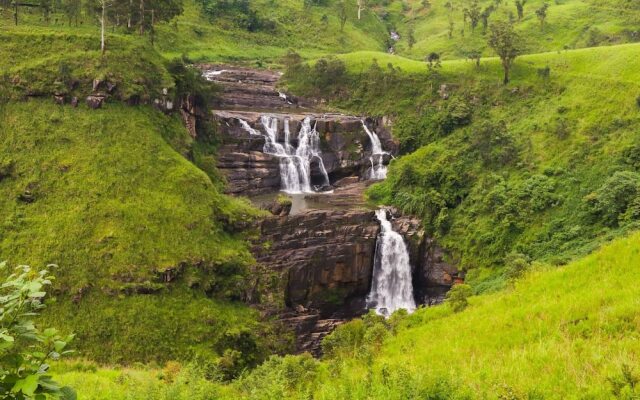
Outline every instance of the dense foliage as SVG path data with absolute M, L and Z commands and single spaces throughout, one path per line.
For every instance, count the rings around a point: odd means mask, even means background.
M 352 111 L 391 116 L 395 136 L 399 138 L 401 151 L 407 155 L 392 163 L 388 180 L 371 188 L 369 194 L 373 201 L 394 204 L 410 213 L 422 216 L 428 230 L 452 251 L 451 258 L 472 272 L 468 276 L 476 291 L 493 290 L 504 285 L 508 274 L 508 255 L 518 253 L 528 260 L 540 260 L 562 264 L 574 257 L 589 253 L 598 244 L 638 226 L 638 173 L 634 153 L 638 136 L 634 127 L 638 120 L 635 83 L 615 81 L 615 73 L 605 70 L 615 64 L 620 70 L 631 71 L 626 58 L 637 56 L 638 46 L 603 49 L 555 55 L 524 56 L 513 64 L 514 80 L 510 86 L 502 87 L 499 76 L 502 66 L 499 60 L 485 61 L 481 68 L 465 61 L 445 62 L 439 67 L 381 54 L 361 53 L 310 64 L 293 64 L 285 77 L 292 90 L 331 98 L 334 104 Z M 317 86 L 331 74 L 338 77 L 333 85 Z M 628 95 L 608 96 L 613 87 Z M 487 274 L 477 267 L 491 267 L 494 272 Z M 504 273 L 495 273 L 497 266 L 505 267 Z M 609 111 L 603 119 L 602 106 Z
M 51 284 L 53 278 L 46 269 L 34 270 L 27 266 L 19 266 L 0 286 L 0 395 L 4 399 L 19 400 L 28 399 L 43 400 L 48 399 L 75 400 L 75 393 L 70 387 L 62 387 L 52 379 L 49 370 L 51 361 L 56 361 L 72 352 L 67 349 L 69 342 L 73 339 L 73 335 L 61 336 L 55 328 L 40 328 L 35 325 L 34 319 L 45 307 L 44 302 L 46 291 Z M 0 270 L 6 269 L 6 263 L 0 263 Z

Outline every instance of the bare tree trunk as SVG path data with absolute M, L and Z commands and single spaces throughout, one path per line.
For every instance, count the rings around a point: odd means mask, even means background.
M 19 1 L 15 0 L 15 8 L 14 15 L 15 25 L 18 26 L 18 2 Z
M 144 0 L 140 0 L 140 35 L 144 35 L 144 14 L 145 10 L 144 5 Z
M 153 8 L 151 11 L 151 43 L 152 47 L 154 45 L 155 33 L 155 25 L 154 27 L 155 19 L 155 11 Z
M 132 25 L 132 16 L 133 0 L 129 0 L 129 7 L 128 11 L 127 28 L 130 29 L 131 29 Z
M 510 82 L 510 67 L 507 63 L 503 63 L 504 73 L 504 78 L 503 82 L 505 86 L 506 85 Z
M 101 24 L 101 52 L 104 56 L 105 50 L 105 18 L 106 0 L 101 0 L 101 5 L 102 7 L 101 12 L 101 16 L 100 20 Z

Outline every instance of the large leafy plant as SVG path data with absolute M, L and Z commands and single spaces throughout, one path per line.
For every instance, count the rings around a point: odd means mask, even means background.
M 48 373 L 50 362 L 70 353 L 67 349 L 68 343 L 73 339 L 73 335 L 61 336 L 54 328 L 38 329 L 33 320 L 45 306 L 43 301 L 46 295 L 45 289 L 51 285 L 52 279 L 47 269 L 35 270 L 28 266 L 20 266 L 0 285 L 0 399 L 30 399 L 39 400 L 52 399 L 73 400 L 76 396 L 72 389 L 58 385 Z M 6 268 L 6 263 L 0 263 L 0 275 Z

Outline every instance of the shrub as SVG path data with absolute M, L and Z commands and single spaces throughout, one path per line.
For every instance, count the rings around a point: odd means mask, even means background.
M 637 203 L 637 198 L 640 194 L 640 174 L 629 171 L 617 172 L 612 176 L 596 191 L 585 197 L 587 208 L 591 215 L 601 220 L 604 225 L 611 227 L 617 227 L 622 216 Z
M 472 131 L 471 144 L 472 148 L 485 165 L 505 165 L 514 163 L 517 160 L 518 152 L 513 135 L 507 129 L 506 123 L 502 121 L 495 122 L 491 121 L 484 121 Z
M 42 400 L 50 398 L 75 400 L 75 392 L 70 387 L 60 387 L 48 374 L 50 360 L 57 360 L 70 352 L 67 348 L 68 343 L 73 339 L 73 335 L 62 336 L 53 328 L 39 329 L 32 320 L 45 306 L 43 300 L 46 295 L 45 288 L 51 285 L 52 278 L 46 269 L 36 271 L 27 266 L 18 266 L 0 287 L 0 392 L 2 398 L 15 399 L 37 399 Z M 7 265 L 0 263 L 0 274 Z
M 306 352 L 302 355 L 290 355 L 283 357 L 273 356 L 249 374 L 242 377 L 236 382 L 237 387 L 251 399 L 263 399 L 268 400 L 290 398 L 289 394 L 297 393 L 296 398 L 311 398 L 311 389 L 318 373 L 320 362 Z
M 531 265 L 529 259 L 526 255 L 516 252 L 512 252 L 506 256 L 504 261 L 506 269 L 505 270 L 505 275 L 507 279 L 515 280 L 521 277 Z
M 472 294 L 472 289 L 470 285 L 464 284 L 459 284 L 461 285 L 456 285 L 447 293 L 446 300 L 453 310 L 453 311 L 457 313 L 462 311 L 468 307 L 468 299 Z

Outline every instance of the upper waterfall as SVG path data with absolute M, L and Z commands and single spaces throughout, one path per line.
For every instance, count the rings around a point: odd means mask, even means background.
M 371 169 L 369 173 L 369 179 L 376 180 L 382 180 L 386 179 L 387 175 L 387 168 L 384 164 L 384 156 L 389 154 L 382 149 L 381 142 L 377 134 L 368 128 L 366 124 L 363 119 L 362 124 L 365 131 L 369 137 L 372 145 L 372 154 L 370 158 L 371 165 Z
M 330 186 L 328 174 L 323 161 L 320 146 L 320 137 L 315 125 L 312 127 L 310 118 L 306 117 L 302 122 L 298 137 L 298 145 L 296 149 L 291 143 L 291 136 L 289 119 L 284 119 L 284 143 L 278 143 L 279 121 L 277 117 L 261 116 L 261 123 L 264 130 L 264 134 L 253 128 L 245 120 L 239 119 L 242 126 L 250 134 L 263 136 L 266 140 L 262 152 L 277 156 L 280 160 L 281 187 L 283 191 L 293 194 L 306 193 L 314 193 L 311 183 L 311 164 L 315 158 L 318 162 L 318 166 L 323 178 L 322 187 Z
M 374 308 L 379 315 L 389 316 L 398 309 L 405 309 L 410 312 L 414 311 L 416 307 L 413 291 L 412 271 L 408 249 L 403 237 L 393 230 L 391 223 L 387 218 L 387 212 L 384 208 L 376 211 L 376 216 L 381 226 L 381 232 L 377 241 L 371 290 L 367 298 L 367 308 Z

